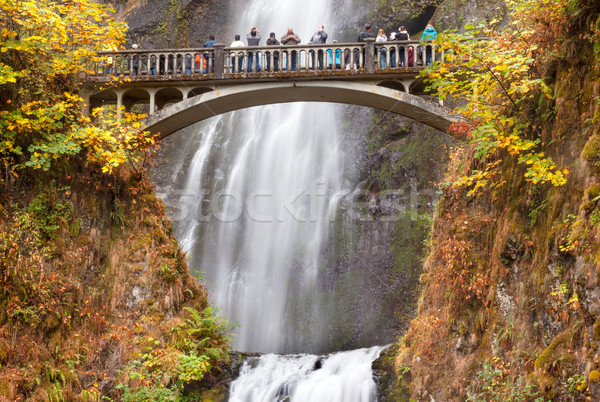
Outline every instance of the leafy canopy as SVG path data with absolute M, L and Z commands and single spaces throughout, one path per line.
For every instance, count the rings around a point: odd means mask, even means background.
M 511 155 L 521 164 L 525 165 L 525 179 L 532 183 L 550 183 L 556 187 L 566 183 L 567 170 L 558 168 L 553 160 L 542 152 L 541 125 L 530 109 L 530 105 L 535 104 L 542 98 L 552 98 L 552 92 L 542 78 L 537 67 L 543 60 L 559 51 L 552 39 L 567 14 L 568 0 L 510 0 L 506 2 L 511 10 L 510 23 L 499 32 L 493 28 L 500 22 L 494 20 L 487 26 L 480 27 L 466 26 L 466 33 L 449 32 L 441 34 L 438 39 L 438 51 L 444 51 L 444 60 L 423 72 L 428 79 L 430 89 L 442 99 L 452 98 L 464 101 L 464 105 L 457 108 L 457 112 L 466 118 L 467 123 L 456 125 L 453 129 L 458 132 L 466 133 L 475 147 L 475 155 L 482 163 L 482 167 L 459 179 L 456 184 L 470 187 L 470 194 L 474 194 L 483 187 L 499 184 L 495 179 L 501 165 L 502 158 Z
M 87 150 L 89 160 L 102 162 L 103 171 L 110 171 L 134 154 L 131 147 L 134 143 L 152 145 L 153 139 L 146 141 L 147 135 L 139 131 L 139 119 L 143 116 L 129 115 L 123 120 L 116 119 L 116 115 L 103 116 L 102 125 L 94 125 L 82 112 L 78 75 L 84 73 L 88 62 L 99 60 L 96 52 L 108 46 L 116 49 L 124 40 L 127 27 L 124 23 L 115 21 L 113 7 L 88 0 L 76 0 L 62 1 L 42 0 L 32 1 L 0 0 L 0 160 L 5 167 L 13 172 L 26 166 L 36 168 L 49 169 L 53 160 Z

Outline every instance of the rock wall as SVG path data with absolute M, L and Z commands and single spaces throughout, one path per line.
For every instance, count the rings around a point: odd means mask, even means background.
M 204 1 L 198 0 L 134 0 L 127 2 L 125 7 L 121 14 L 121 18 L 129 24 L 129 38 L 132 43 L 138 43 L 141 48 L 165 48 L 188 47 L 200 47 L 207 41 L 210 34 L 214 34 L 217 38 L 224 38 L 231 20 L 231 2 L 221 2 L 213 0 Z

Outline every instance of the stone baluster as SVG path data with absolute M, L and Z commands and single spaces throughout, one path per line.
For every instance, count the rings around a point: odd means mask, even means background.
M 224 72 L 224 49 L 225 45 L 220 43 L 214 44 L 214 68 L 215 78 L 223 78 Z
M 310 68 L 310 52 L 305 48 L 300 50 L 299 49 L 299 53 L 304 52 L 304 57 L 305 63 L 304 61 L 305 67 L 304 66 L 305 71 L 308 71 Z M 300 71 L 300 59 L 298 63 L 299 64 L 299 68 L 298 68 Z
M 375 38 L 367 38 L 363 41 L 365 42 L 364 61 L 364 65 L 368 73 L 373 73 L 375 66 L 375 48 L 374 46 L 375 42 Z M 362 57 L 362 51 L 361 54 Z M 361 65 L 362 67 L 362 62 Z

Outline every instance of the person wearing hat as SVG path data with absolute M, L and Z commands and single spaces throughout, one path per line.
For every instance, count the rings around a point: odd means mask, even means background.
M 276 46 L 280 45 L 280 43 L 276 38 L 275 32 L 271 32 L 266 42 L 266 45 L 271 46 Z M 279 52 L 274 50 L 273 54 L 273 58 L 274 70 L 275 72 L 279 71 Z M 270 52 L 268 52 L 267 55 L 267 70 L 271 72 L 270 59 Z

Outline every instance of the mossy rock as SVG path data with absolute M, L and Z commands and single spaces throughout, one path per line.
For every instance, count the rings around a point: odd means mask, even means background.
M 141 236 L 138 236 L 137 240 L 132 244 L 130 248 L 132 252 L 135 252 L 145 247 L 151 247 L 152 241 L 150 234 L 145 234 Z
M 586 189 L 586 193 L 590 199 L 592 199 L 600 195 L 600 184 L 594 184 L 590 186 L 590 187 Z
M 0 338 L 0 366 L 6 362 L 8 358 L 10 351 L 10 346 L 9 341 L 3 338 Z M 1 389 L 0 391 L 0 397 L 2 394 Z
M 592 370 L 589 375 L 588 378 L 589 382 L 592 383 L 596 383 L 600 381 L 600 372 L 596 370 Z
M 555 386 L 556 380 L 553 376 L 548 375 L 544 375 L 539 379 L 538 383 L 540 391 L 545 397 L 551 400 L 555 398 L 556 392 Z
M 154 215 L 148 215 L 143 218 L 143 223 L 149 227 L 151 228 L 155 228 L 158 227 L 158 217 Z
M 570 329 L 567 329 L 555 338 L 549 346 L 539 355 L 534 364 L 535 370 L 541 370 L 545 368 L 549 364 L 555 361 L 557 356 L 557 349 L 565 343 L 569 339 L 570 333 Z
M 593 325 L 593 332 L 596 337 L 596 338 L 600 339 L 600 318 L 598 319 L 597 319 Z
M 600 149 L 600 144 L 599 140 L 597 136 L 592 136 L 585 145 L 581 153 L 581 158 L 588 161 L 591 161 L 598 158 Z
M 201 393 L 201 400 L 209 402 L 219 402 L 227 400 L 228 391 L 227 387 L 221 385 L 217 385 L 210 389 Z

